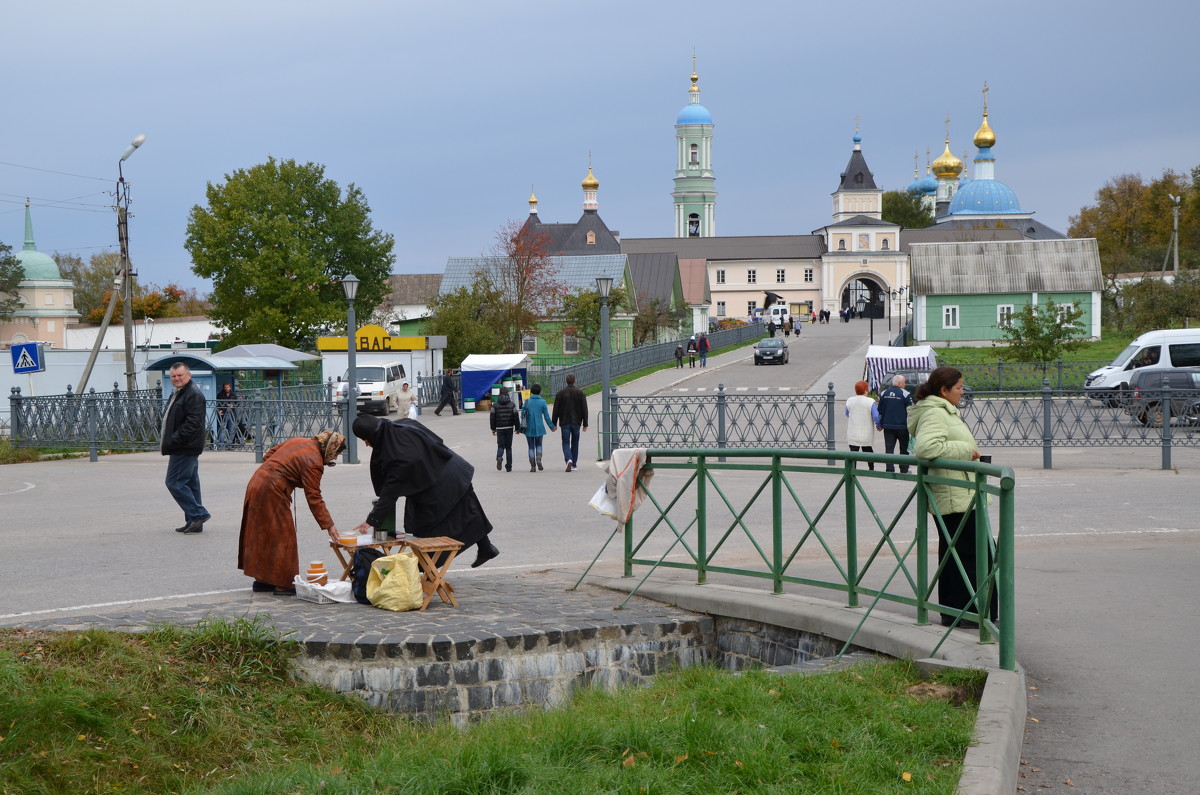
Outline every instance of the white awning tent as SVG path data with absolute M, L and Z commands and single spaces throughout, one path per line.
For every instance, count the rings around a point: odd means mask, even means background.
M 892 370 L 907 369 L 927 372 L 937 367 L 937 357 L 932 347 L 928 345 L 897 347 L 870 345 L 867 350 L 865 365 L 865 378 L 873 391 L 877 391 L 883 384 L 885 374 Z
M 477 400 L 489 394 L 492 386 L 502 381 L 505 376 L 519 375 L 523 381 L 526 380 L 526 372 L 529 365 L 529 357 L 524 354 L 497 354 L 491 355 L 473 354 L 467 356 L 462 362 L 462 399 Z

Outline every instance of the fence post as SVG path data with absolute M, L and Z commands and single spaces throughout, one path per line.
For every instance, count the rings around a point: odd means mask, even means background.
M 89 461 L 94 462 L 98 461 L 97 437 L 97 398 L 94 386 L 85 399 L 85 413 L 86 417 L 89 446 Z
M 1002 391 L 1003 389 L 1004 362 L 1002 358 L 998 356 L 997 363 L 997 391 Z
M 1060 390 L 1064 388 L 1063 383 L 1063 378 L 1064 364 L 1061 354 L 1057 361 L 1058 380 L 1057 387 Z
M 607 425 L 611 440 L 608 446 L 609 452 L 620 447 L 619 420 L 619 408 L 617 387 L 611 384 L 608 404 L 609 410 L 609 416 Z M 601 428 L 605 428 L 605 423 L 601 422 Z
M 831 380 L 828 384 L 826 396 L 827 444 L 827 449 L 832 452 L 836 449 L 835 434 L 835 396 L 834 385 Z M 827 466 L 835 466 L 835 460 L 831 458 L 827 460 Z
M 1051 399 L 1052 393 L 1050 387 L 1049 379 L 1044 377 L 1042 393 L 1043 415 L 1043 469 L 1052 469 L 1052 450 L 1053 430 L 1051 416 Z
M 19 440 L 21 436 L 21 427 L 20 404 L 21 396 L 19 387 L 13 386 L 10 390 L 10 439 L 15 440 Z
M 263 455 L 264 451 L 263 442 L 263 432 L 264 428 L 263 417 L 263 400 L 261 395 L 256 395 L 253 401 L 254 426 L 255 428 L 254 441 L 255 459 L 257 464 L 263 463 Z
M 1171 418 L 1172 410 L 1171 385 L 1164 379 L 1160 404 L 1162 415 L 1162 461 L 1161 468 L 1165 470 L 1171 469 L 1171 445 L 1172 441 Z
M 726 397 L 725 388 L 723 383 L 719 383 L 717 397 L 717 410 L 718 430 L 717 447 L 724 450 L 727 446 L 726 413 Z M 723 464 L 726 460 L 726 456 L 720 456 L 717 460 Z

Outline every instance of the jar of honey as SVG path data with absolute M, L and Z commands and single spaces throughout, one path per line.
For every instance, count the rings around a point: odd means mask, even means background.
M 309 565 L 306 574 L 307 581 L 312 584 L 324 586 L 328 583 L 328 575 L 323 563 L 320 561 L 312 561 Z

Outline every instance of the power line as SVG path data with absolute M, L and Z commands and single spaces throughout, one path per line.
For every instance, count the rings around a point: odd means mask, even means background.
M 111 178 L 103 178 L 58 171 L 19 164 L 4 161 L 0 161 L 0 165 L 4 165 L 12 167 L 54 174 L 94 180 L 106 182 L 112 182 Z

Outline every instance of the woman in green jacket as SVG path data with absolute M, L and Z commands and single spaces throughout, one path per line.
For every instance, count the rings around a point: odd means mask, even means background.
M 962 373 L 953 367 L 937 367 L 915 391 L 913 406 L 909 407 L 907 424 L 914 441 L 913 454 L 919 459 L 928 460 L 938 458 L 971 461 L 980 459 L 977 443 L 959 414 L 958 405 L 963 395 Z M 948 533 L 953 535 L 961 525 L 962 529 L 954 548 L 969 578 L 970 588 L 963 579 L 955 562 L 948 559 L 949 545 L 944 535 L 939 531 L 939 561 L 944 563 L 938 586 L 938 600 L 941 605 L 959 611 L 966 608 L 976 587 L 976 562 L 974 492 L 972 488 L 930 483 L 930 512 L 940 514 Z M 928 474 L 934 477 L 960 480 L 969 485 L 974 481 L 968 473 L 932 467 Z M 996 590 L 992 588 L 990 616 L 996 618 Z M 942 614 L 943 625 L 951 625 L 956 616 Z M 962 621 L 959 626 L 974 627 L 973 622 Z

